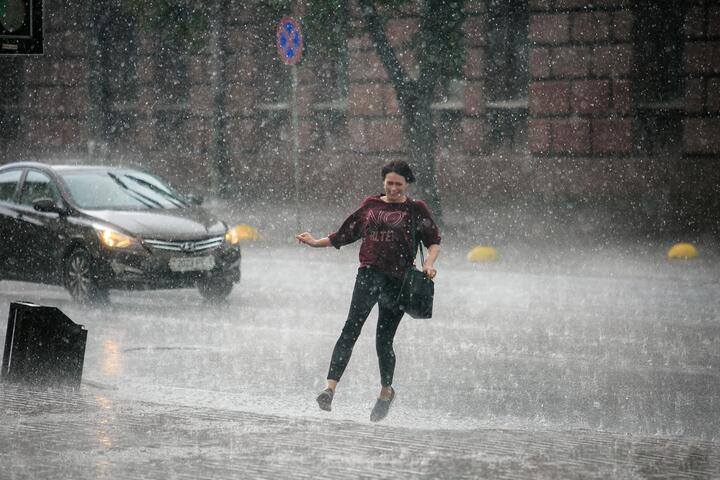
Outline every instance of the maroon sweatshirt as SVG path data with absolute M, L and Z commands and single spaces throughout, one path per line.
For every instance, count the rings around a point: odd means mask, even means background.
M 401 277 L 403 273 L 412 263 L 412 244 L 410 212 L 414 210 L 416 226 L 416 242 L 422 241 L 426 248 L 441 241 L 440 232 L 433 220 L 429 209 L 424 202 L 408 199 L 403 203 L 386 203 L 380 199 L 381 195 L 375 195 L 366 197 L 360 207 L 346 219 L 338 230 L 328 236 L 332 245 L 336 248 L 352 243 L 362 238 L 359 256 L 361 268 L 370 266 L 396 277 Z

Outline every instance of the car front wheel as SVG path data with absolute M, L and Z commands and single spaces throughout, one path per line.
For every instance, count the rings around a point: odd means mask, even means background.
M 200 293 L 206 300 L 213 301 L 220 301 L 226 299 L 230 294 L 234 284 L 232 280 L 228 278 L 215 278 L 211 277 L 198 282 L 198 289 Z
M 94 269 L 92 259 L 89 253 L 83 248 L 77 248 L 68 257 L 65 262 L 64 282 L 66 288 L 74 300 L 80 303 L 86 304 L 97 303 L 105 303 L 108 299 L 108 294 L 107 290 L 99 287 L 94 273 Z

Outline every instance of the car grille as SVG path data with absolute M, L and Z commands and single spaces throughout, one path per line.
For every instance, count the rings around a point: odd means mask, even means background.
M 143 243 L 153 249 L 171 251 L 190 253 L 206 251 L 217 248 L 224 242 L 224 236 L 218 236 L 206 239 L 193 241 L 169 241 L 149 239 L 144 240 Z

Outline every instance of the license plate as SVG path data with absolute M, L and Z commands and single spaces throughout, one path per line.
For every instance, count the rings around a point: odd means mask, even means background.
M 205 256 L 201 257 L 175 258 L 170 258 L 169 265 L 170 269 L 176 272 L 199 271 L 204 271 L 211 270 L 215 265 L 214 257 L 210 256 Z

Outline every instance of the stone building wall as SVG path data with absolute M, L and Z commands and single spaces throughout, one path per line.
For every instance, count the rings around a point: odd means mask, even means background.
M 439 135 L 436 170 L 444 203 L 453 206 L 546 203 L 602 204 L 636 211 L 655 221 L 679 216 L 691 222 L 720 210 L 720 26 L 720 5 L 710 0 L 690 0 L 677 27 L 681 32 L 681 98 L 652 101 L 639 88 L 639 63 L 648 62 L 638 21 L 639 3 L 626 0 L 540 0 L 497 2 L 466 0 L 464 78 L 438 97 L 433 110 Z M 13 88 L 0 102 L 0 162 L 32 158 L 140 164 L 167 174 L 173 181 L 210 192 L 216 187 L 214 58 L 210 46 L 183 57 L 180 87 L 168 79 L 168 68 L 157 55 L 165 47 L 141 28 L 132 29 L 132 68 L 128 98 L 122 85 L 98 117 L 91 79 L 93 31 L 89 3 L 46 1 L 45 56 L 0 59 L 3 81 Z M 379 189 L 379 167 L 388 160 L 407 157 L 408 151 L 396 95 L 363 27 L 360 13 L 353 3 L 350 10 L 347 61 L 341 70 L 308 43 L 306 58 L 298 68 L 299 90 L 301 200 L 311 203 L 334 201 L 343 204 Z M 269 202 L 293 197 L 294 174 L 289 127 L 289 69 L 276 61 L 274 29 L 281 12 L 242 2 L 231 2 L 224 26 L 226 59 L 225 138 L 232 196 Z M 500 23 L 518 21 L 497 10 L 497 5 L 514 2 L 526 6 L 526 62 L 517 75 L 498 81 L 498 50 L 512 32 L 497 30 Z M 410 41 L 419 24 L 417 5 L 387 23 L 387 31 L 406 69 L 416 70 Z M 112 78 L 124 75 L 123 48 L 115 49 Z M 99 117 L 106 122 L 105 143 L 95 144 Z M 499 93 L 502 83 L 527 79 L 512 92 Z

